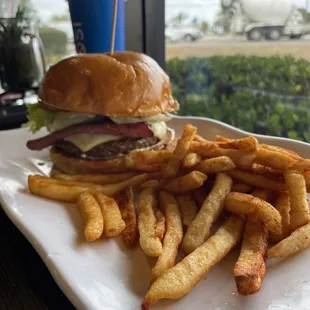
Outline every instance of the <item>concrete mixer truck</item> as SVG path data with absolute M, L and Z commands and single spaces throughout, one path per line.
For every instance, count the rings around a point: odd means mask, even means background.
M 235 34 L 242 34 L 247 36 L 248 40 L 257 41 L 262 39 L 273 40 L 277 40 L 286 35 L 292 39 L 300 38 L 304 32 L 304 20 L 302 15 L 295 5 L 295 0 L 222 0 L 222 8 L 231 12 L 232 16 L 231 27 L 231 32 Z

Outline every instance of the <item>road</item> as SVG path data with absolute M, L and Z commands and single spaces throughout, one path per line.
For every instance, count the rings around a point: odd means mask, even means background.
M 287 38 L 277 41 L 268 41 L 266 40 L 257 42 L 253 41 L 249 41 L 243 37 L 221 36 L 207 36 L 197 41 L 189 43 L 177 43 L 166 46 L 166 55 L 167 59 L 175 57 L 184 58 L 192 56 L 205 57 L 216 55 L 232 55 L 239 54 L 246 55 L 269 56 L 285 56 L 290 55 L 299 58 L 303 58 L 310 61 L 310 34 L 300 39 L 292 40 Z

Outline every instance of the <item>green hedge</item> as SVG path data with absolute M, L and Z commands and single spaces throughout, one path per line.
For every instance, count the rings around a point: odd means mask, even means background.
M 269 58 L 252 56 L 248 57 L 242 56 L 216 56 L 207 58 L 172 59 L 166 62 L 166 70 L 170 77 L 172 82 L 174 94 L 180 103 L 180 115 L 204 116 L 220 120 L 242 129 L 257 133 L 288 137 L 310 142 L 310 102 L 309 98 L 310 84 L 310 63 L 304 60 L 296 60 L 291 57 L 280 58 L 276 57 Z

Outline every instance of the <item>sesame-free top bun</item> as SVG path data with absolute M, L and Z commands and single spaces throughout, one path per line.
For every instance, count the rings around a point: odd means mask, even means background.
M 63 60 L 51 67 L 47 73 L 39 90 L 39 96 L 41 105 L 47 108 L 53 109 L 92 114 L 97 114 L 115 117 L 129 117 L 150 116 L 168 112 L 173 112 L 178 109 L 178 105 L 177 101 L 173 99 L 171 92 L 171 86 L 169 78 L 156 61 L 144 54 L 132 52 L 116 52 L 112 55 L 106 54 L 81 54 Z

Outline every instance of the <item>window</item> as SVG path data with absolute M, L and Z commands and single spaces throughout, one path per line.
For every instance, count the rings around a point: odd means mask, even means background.
M 166 57 L 165 67 L 172 80 L 174 93 L 180 103 L 180 114 L 214 118 L 250 132 L 279 136 L 310 142 L 310 102 L 309 98 L 310 84 L 310 7 L 306 7 L 309 1 L 280 1 L 266 0 L 262 1 L 242 0 L 198 0 L 194 1 L 184 0 L 165 0 L 165 45 Z

